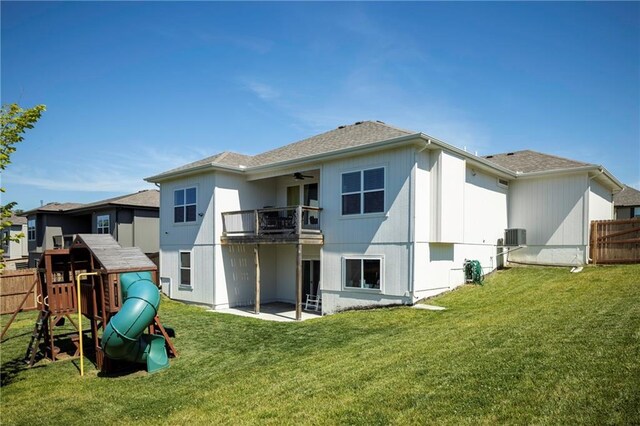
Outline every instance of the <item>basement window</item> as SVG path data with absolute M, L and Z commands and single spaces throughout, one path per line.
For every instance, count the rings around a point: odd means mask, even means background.
M 185 287 L 191 288 L 192 285 L 191 252 L 187 251 L 179 251 L 179 260 L 180 264 L 179 269 L 180 276 L 179 279 L 180 286 Z
M 345 289 L 365 289 L 380 290 L 382 283 L 382 258 L 344 258 L 344 285 Z

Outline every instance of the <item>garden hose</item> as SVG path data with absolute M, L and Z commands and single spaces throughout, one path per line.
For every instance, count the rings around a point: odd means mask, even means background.
M 468 282 L 472 282 L 476 284 L 482 285 L 484 278 L 483 270 L 479 261 L 477 260 L 465 260 L 464 267 L 465 277 Z

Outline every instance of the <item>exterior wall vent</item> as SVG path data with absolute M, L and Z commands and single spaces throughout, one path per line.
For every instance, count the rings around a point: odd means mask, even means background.
M 507 246 L 517 246 L 526 245 L 526 230 L 519 228 L 514 228 L 505 230 L 504 245 Z
M 508 188 L 509 184 L 509 181 L 505 179 L 499 178 L 498 177 L 497 182 L 498 186 L 505 188 Z

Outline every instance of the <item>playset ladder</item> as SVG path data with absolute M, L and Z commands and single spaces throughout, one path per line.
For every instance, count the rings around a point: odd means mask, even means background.
M 39 344 L 44 334 L 45 329 L 48 328 L 47 322 L 50 315 L 49 311 L 42 310 L 39 314 L 25 355 L 24 360 L 26 362 L 28 361 L 30 368 L 34 365 L 36 356 L 38 349 Z

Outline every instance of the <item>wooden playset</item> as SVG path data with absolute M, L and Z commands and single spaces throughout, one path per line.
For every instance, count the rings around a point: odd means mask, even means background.
M 101 372 L 113 372 L 127 368 L 133 362 L 146 363 L 147 371 L 154 372 L 169 366 L 168 358 L 178 356 L 168 332 L 162 325 L 157 314 L 160 298 L 157 286 L 157 267 L 137 248 L 123 248 L 109 235 L 79 234 L 68 249 L 45 250 L 40 260 L 38 268 L 39 276 L 37 301 L 39 313 L 25 358 L 32 366 L 35 362 L 39 351 L 53 361 L 80 354 L 79 338 L 88 332 L 92 343 L 89 352 L 93 353 L 96 365 Z M 78 305 L 83 316 L 89 320 L 90 330 L 80 331 L 74 317 L 78 312 Z M 71 333 L 56 333 L 66 319 L 78 330 Z M 66 356 L 61 354 L 60 347 L 63 343 L 71 347 L 73 352 Z M 78 302 L 76 283 L 76 277 L 80 277 L 80 299 Z

